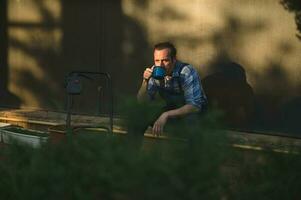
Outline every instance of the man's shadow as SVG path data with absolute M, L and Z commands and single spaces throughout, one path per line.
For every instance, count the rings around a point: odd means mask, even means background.
M 223 112 L 223 121 L 228 127 L 233 128 L 250 128 L 254 122 L 255 108 L 255 100 L 253 90 L 251 86 L 247 83 L 246 76 L 244 68 L 240 65 L 234 62 L 226 62 L 216 63 L 215 66 L 218 70 L 214 73 L 209 75 L 202 80 L 202 83 L 209 102 L 209 109 L 214 108 L 219 110 Z

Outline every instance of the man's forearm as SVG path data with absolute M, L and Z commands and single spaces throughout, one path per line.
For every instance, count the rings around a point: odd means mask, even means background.
M 185 104 L 185 105 L 179 108 L 167 111 L 165 113 L 168 117 L 169 118 L 174 118 L 184 116 L 188 114 L 198 112 L 199 110 L 200 109 L 195 106 L 189 104 Z
M 138 92 L 137 97 L 138 101 L 141 101 L 139 102 L 147 100 L 147 80 L 144 79 L 142 82 L 141 86 Z
M 153 129 L 152 129 L 154 134 L 157 135 L 161 133 L 162 132 L 165 125 L 169 118 L 174 118 L 186 115 L 192 113 L 198 112 L 199 110 L 197 107 L 192 105 L 187 104 L 177 109 L 170 110 L 162 113 L 158 119 L 157 119 L 153 125 Z

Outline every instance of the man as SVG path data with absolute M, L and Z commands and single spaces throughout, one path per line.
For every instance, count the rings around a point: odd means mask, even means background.
M 160 135 L 169 119 L 186 117 L 192 114 L 198 114 L 206 109 L 207 99 L 203 91 L 198 73 L 190 64 L 187 64 L 177 60 L 176 55 L 177 51 L 173 44 L 167 42 L 159 43 L 154 46 L 154 66 L 144 69 L 142 84 L 137 96 L 138 101 L 151 100 L 155 100 L 158 94 L 166 102 L 166 106 L 163 111 L 153 124 L 152 130 L 154 135 Z M 159 66 L 165 69 L 166 75 L 163 80 L 157 80 L 151 75 L 155 66 Z

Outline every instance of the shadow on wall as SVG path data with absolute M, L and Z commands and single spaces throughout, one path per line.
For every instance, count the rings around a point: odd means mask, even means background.
M 219 67 L 220 69 L 214 73 L 204 78 L 202 81 L 206 95 L 208 96 L 209 106 L 214 107 L 218 109 L 223 111 L 224 116 L 223 117 L 226 125 L 232 128 L 243 128 L 250 127 L 254 121 L 255 107 L 255 100 L 253 91 L 251 87 L 246 80 L 246 76 L 244 68 L 240 65 L 236 63 L 228 61 L 229 62 L 218 62 L 211 66 L 214 67 Z
M 208 76 L 203 78 L 202 82 L 211 107 L 217 108 L 223 111 L 224 117 L 224 121 L 228 127 L 235 128 L 252 128 L 256 123 L 256 115 L 258 115 L 256 99 L 253 89 L 247 81 L 247 76 L 243 66 L 233 61 L 232 55 L 236 55 L 237 47 L 239 44 L 238 39 L 247 31 L 248 33 L 262 30 L 264 27 L 264 23 L 256 21 L 254 24 L 245 24 L 240 22 L 236 17 L 227 15 L 227 26 L 223 29 L 213 34 L 209 39 L 216 50 L 217 54 L 216 56 L 208 66 L 210 73 Z
M 239 39 L 241 35 L 259 32 L 265 29 L 265 23 L 262 21 L 257 21 L 252 24 L 245 24 L 240 21 L 234 16 L 227 16 L 228 24 L 225 29 L 215 33 L 209 38 L 216 50 L 217 55 L 209 65 L 209 69 L 211 74 L 203 79 L 204 88 L 208 95 L 210 103 L 225 111 L 225 122 L 231 127 L 236 127 L 256 129 L 267 131 L 274 131 L 293 132 L 301 134 L 300 127 L 298 131 L 297 114 L 301 115 L 300 108 L 300 98 L 293 96 L 290 90 L 294 90 L 294 86 L 290 84 L 289 78 L 282 65 L 281 60 L 275 55 L 268 66 L 256 66 L 268 70 L 258 73 L 248 68 L 248 74 L 256 78 L 257 92 L 254 94 L 252 87 L 247 83 L 245 70 L 242 66 L 232 62 L 233 58 L 239 55 L 240 46 Z M 294 52 L 289 43 L 282 41 L 277 51 L 283 55 L 287 55 Z
M 112 75 L 114 80 L 114 89 L 117 97 L 121 95 L 136 95 L 141 83 L 143 70 L 147 65 L 152 63 L 152 57 L 151 48 L 147 41 L 145 31 L 134 18 L 124 15 L 121 6 L 121 1 L 108 1 L 104 4 L 107 10 L 104 23 L 105 27 L 106 40 L 104 49 L 105 51 L 105 70 L 109 71 Z M 148 5 L 147 1 L 133 1 L 136 5 L 134 6 L 145 10 Z M 112 12 L 112 10 L 117 10 L 116 12 Z M 122 99 L 116 99 L 118 100 L 122 101 Z
M 281 63 L 275 62 L 276 58 L 274 61 L 270 61 L 266 71 L 261 74 L 262 76 L 256 75 L 259 86 L 262 90 L 261 93 L 256 95 L 257 108 L 258 114 L 257 120 L 256 127 L 266 130 L 285 132 L 297 134 L 301 134 L 301 129 L 299 117 L 301 114 L 301 101 L 300 96 L 291 93 L 290 88 L 291 87 L 289 77 L 284 70 L 284 66 L 281 65 Z M 275 91 L 274 95 L 270 94 L 269 89 L 270 91 L 273 87 Z M 296 89 L 300 91 L 301 87 L 300 86 Z
M 7 58 L 8 60 L 8 32 L 7 27 L 8 23 L 7 18 L 7 0 L 1 0 L 0 3 L 0 104 L 2 108 L 3 106 L 10 107 L 19 107 L 21 102 L 19 98 L 13 94 L 8 90 L 8 78 L 9 74 L 8 65 Z
M 124 15 L 121 6 L 121 0 L 111 1 L 99 1 L 95 0 L 87 2 L 82 0 L 70 1 L 64 0 L 63 3 L 64 36 L 63 40 L 64 56 L 63 61 L 67 67 L 65 73 L 74 70 L 107 72 L 111 75 L 113 82 L 113 89 L 115 93 L 114 104 L 118 105 L 124 95 L 136 95 L 140 82 L 139 78 L 147 61 L 146 53 L 150 50 L 144 32 L 136 21 Z M 85 87 L 85 91 L 82 95 L 77 97 L 74 106 L 74 111 L 82 113 L 94 113 L 98 104 L 97 89 Z M 101 96 L 105 97 L 101 103 L 101 112 L 107 113 L 108 106 L 110 103 L 106 96 L 108 92 L 104 86 Z M 140 6 L 147 6 L 145 1 L 138 1 Z
M 62 53 L 60 56 L 61 65 L 64 65 L 57 73 L 61 72 L 60 77 L 61 87 L 63 88 L 66 75 L 72 71 L 91 71 L 98 72 L 103 71 L 103 61 L 104 57 L 103 53 L 104 41 L 103 25 L 101 23 L 101 18 L 103 14 L 103 1 L 90 0 L 92 1 L 74 0 L 75 1 L 62 0 L 62 31 L 64 35 L 62 39 Z M 94 114 L 99 110 L 98 103 L 100 92 L 105 92 L 98 89 L 99 77 L 93 77 L 93 80 L 82 78 L 83 89 L 81 95 L 77 95 L 74 99 L 73 107 L 73 111 L 77 113 Z M 67 101 L 64 89 L 63 92 L 65 99 L 61 99 L 62 103 Z M 116 56 L 119 56 L 119 52 L 116 52 Z M 65 110 L 67 106 L 65 105 Z
M 89 1 L 79 0 L 70 1 L 62 0 L 62 17 L 61 22 L 57 22 L 51 11 L 47 9 L 44 1 L 33 0 L 39 9 L 42 19 L 40 24 L 16 23 L 7 22 L 7 0 L 2 0 L 0 7 L 1 25 L 0 32 L 1 51 L 0 55 L 1 73 L 1 95 L 10 93 L 7 90 L 9 69 L 7 65 L 7 57 L 8 45 L 35 59 L 40 69 L 46 76 L 42 79 L 38 79 L 33 72 L 27 70 L 27 66 L 22 66 L 19 77 L 18 87 L 23 87 L 30 91 L 44 109 L 64 109 L 65 96 L 64 83 L 66 74 L 74 70 L 97 71 L 109 72 L 113 76 L 115 95 L 124 94 L 135 95 L 141 82 L 140 78 L 146 65 L 152 63 L 152 51 L 147 41 L 144 30 L 135 19 L 125 16 L 121 7 L 121 0 L 109 1 L 103 1 L 93 0 Z M 239 54 L 239 38 L 244 34 L 250 34 L 258 32 L 266 28 L 264 21 L 245 24 L 234 16 L 228 16 L 228 22 L 224 29 L 206 38 L 186 35 L 169 39 L 186 43 L 190 46 L 202 45 L 205 41 L 210 40 L 218 54 L 210 66 L 213 70 L 212 74 L 204 78 L 204 88 L 213 104 L 225 109 L 226 119 L 231 126 L 249 126 L 256 120 L 260 126 L 271 128 L 278 122 L 284 128 L 297 126 L 297 121 L 293 119 L 300 113 L 300 97 L 294 97 L 276 102 L 281 96 L 275 98 L 271 95 L 267 101 L 261 96 L 254 97 L 253 90 L 246 80 L 245 69 L 241 65 L 231 62 L 231 56 Z M 62 47 L 60 51 L 56 51 L 53 47 L 46 47 L 40 46 L 44 41 L 36 37 L 36 29 L 47 32 L 56 29 L 61 29 L 63 37 L 61 43 Z M 82 112 L 93 112 L 97 107 L 97 94 L 94 89 L 90 89 L 76 102 L 75 109 Z M 269 73 L 261 74 L 257 82 L 266 88 L 266 80 L 273 80 L 270 71 L 276 79 L 286 80 L 287 78 L 283 71 L 279 71 L 283 66 L 273 62 L 271 64 Z M 30 46 L 17 38 L 7 38 L 7 30 L 11 27 L 22 29 L 29 35 L 30 44 L 38 44 Z M 7 102 L 13 102 L 13 106 L 20 106 L 20 98 L 10 95 Z M 179 15 L 173 11 L 166 15 L 161 15 L 165 18 L 176 17 L 178 20 L 185 16 Z M 147 7 L 147 1 L 135 0 L 136 6 Z M 119 98 L 115 101 L 116 105 L 123 98 Z M 48 42 L 56 39 L 50 37 Z M 278 105 L 275 110 L 272 104 Z M 294 11 L 299 9 L 301 7 L 295 7 Z M 279 117 L 274 120 L 274 116 Z M 271 118 L 267 118 L 268 114 Z
M 301 110 L 301 96 L 296 97 L 292 98 L 284 103 L 283 104 L 281 107 L 281 122 L 282 130 L 286 132 L 297 134 L 301 134 L 300 118 Z
M 301 4 L 299 0 L 281 0 L 280 2 L 284 7 L 284 8 L 290 12 L 294 12 L 295 14 L 295 20 L 299 33 L 295 35 L 301 40 Z
M 252 88 L 247 82 L 244 68 L 240 65 L 224 58 L 220 58 L 212 64 L 211 62 L 211 67 L 215 69 L 215 72 L 202 79 L 203 86 L 211 107 L 217 108 L 223 111 L 223 119 L 227 126 L 231 128 L 236 128 L 256 130 L 281 132 L 295 134 L 301 134 L 300 120 L 301 110 L 301 97 L 297 96 L 289 95 L 286 90 L 289 84 L 289 82 L 283 71 L 283 67 L 275 63 L 271 63 L 267 71 L 258 78 L 261 85 L 262 90 L 267 90 L 267 94 L 259 94 L 255 95 Z M 279 90 L 277 94 L 273 95 L 268 92 L 268 90 L 271 85 Z
M 41 80 L 41 74 L 31 71 L 31 66 L 27 66 L 28 62 L 18 61 L 22 65 L 15 77 L 19 77 L 18 80 L 10 80 L 19 87 L 19 90 L 26 90 L 42 109 L 65 110 L 65 76 L 71 71 L 77 70 L 86 71 L 96 71 L 109 72 L 113 78 L 114 84 L 114 90 L 128 94 L 135 94 L 141 81 L 136 79 L 141 75 L 143 68 L 148 61 L 145 55 L 150 53 L 148 44 L 146 40 L 144 32 L 135 20 L 124 15 L 121 8 L 121 1 L 102 1 L 94 0 L 90 1 L 78 0 L 71 1 L 61 0 L 61 20 L 59 21 L 48 7 L 44 1 L 37 0 L 33 0 L 38 13 L 42 18 L 39 23 L 31 22 L 7 22 L 7 1 L 1 1 L 1 39 L 1 102 L 5 93 L 7 97 L 8 74 L 12 66 L 8 67 L 7 61 L 8 57 L 8 48 L 12 48 L 31 58 L 36 63 L 37 71 L 42 73 L 43 78 Z M 74 108 L 81 113 L 95 113 L 94 111 L 97 107 L 98 96 L 97 89 L 87 86 L 85 94 L 80 96 Z M 11 28 L 22 31 L 26 34 L 28 41 L 24 41 L 12 35 L 8 38 L 7 31 Z M 10 95 L 6 102 L 12 103 L 12 107 L 17 107 L 25 102 L 20 102 L 20 98 Z M 62 38 L 58 40 L 52 32 L 57 30 L 61 31 Z M 140 6 L 146 6 L 145 3 L 138 2 Z M 34 107 L 37 105 L 25 105 L 30 107 Z M 106 107 L 107 101 L 102 104 Z M 107 94 L 106 90 L 103 94 Z M 139 56 L 137 59 L 137 52 Z
M 289 96 L 284 92 L 285 88 L 288 84 L 282 71 L 280 66 L 275 64 L 270 66 L 270 70 L 266 73 L 270 76 L 266 83 L 261 79 L 262 84 L 267 85 L 261 87 L 267 87 L 273 83 L 281 85 L 277 88 L 283 92 L 277 96 L 269 94 L 265 95 L 255 95 L 252 88 L 247 82 L 244 68 L 240 65 L 236 63 L 228 61 L 221 61 L 212 63 L 212 67 L 219 68 L 216 72 L 204 78 L 202 81 L 205 92 L 208 97 L 210 107 L 213 107 L 223 111 L 223 119 L 227 126 L 231 128 L 252 129 L 250 130 L 273 131 L 294 134 L 301 134 L 300 120 L 301 108 L 301 96 Z
M 56 86 L 59 85 L 58 77 L 60 77 L 58 72 L 61 67 L 60 64 L 58 52 L 55 48 L 56 39 L 53 33 L 55 30 L 60 28 L 60 26 L 51 12 L 47 8 L 44 1 L 33 0 L 40 13 L 42 18 L 40 22 L 22 21 L 23 22 L 15 21 L 7 21 L 6 31 L 11 30 L 8 38 L 8 36 L 4 39 L 7 46 L 5 47 L 6 63 L 8 58 L 8 49 L 14 49 L 9 52 L 13 54 L 16 52 L 24 58 L 17 57 L 12 63 L 18 63 L 17 66 L 7 66 L 7 78 L 10 73 L 14 73 L 12 80 L 7 80 L 6 87 L 9 81 L 16 86 L 19 91 L 22 91 L 21 95 L 25 94 L 39 104 L 43 108 L 49 109 L 50 108 L 54 109 L 63 108 L 59 104 L 60 100 L 59 99 L 62 95 L 57 95 L 63 90 L 55 91 L 60 88 Z M 9 97 L 4 104 L 13 107 L 18 107 L 24 103 L 21 96 L 18 97 Z M 18 33 L 27 36 L 22 38 L 18 37 Z M 3 8 L 8 16 L 7 5 Z M 32 105 L 25 105 L 31 107 L 36 107 L 36 103 Z M 36 67 L 35 72 L 30 70 Z M 29 63 L 31 63 L 35 63 L 32 67 Z M 18 2 L 8 2 L 11 3 L 20 3 Z

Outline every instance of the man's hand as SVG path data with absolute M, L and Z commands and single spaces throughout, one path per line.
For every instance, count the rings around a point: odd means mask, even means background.
M 143 74 L 143 78 L 144 80 L 148 80 L 151 76 L 153 71 L 153 67 L 149 68 L 146 68 Z
M 153 68 L 154 67 L 149 67 L 151 68 L 146 68 L 143 74 L 143 80 L 140 88 L 138 92 L 137 97 L 138 101 L 140 102 L 144 101 L 148 99 L 147 91 L 148 79 L 152 76 Z
M 198 112 L 199 110 L 199 108 L 189 104 L 188 104 L 176 109 L 167 111 L 161 114 L 161 115 L 156 121 L 153 126 L 153 127 L 152 131 L 154 135 L 161 135 L 163 131 L 163 129 L 166 123 L 169 118 L 174 118 L 184 116 L 188 114 Z
M 161 114 L 161 115 L 156 121 L 153 125 L 152 131 L 154 135 L 158 136 L 162 134 L 164 127 L 168 119 L 168 114 L 165 112 Z

